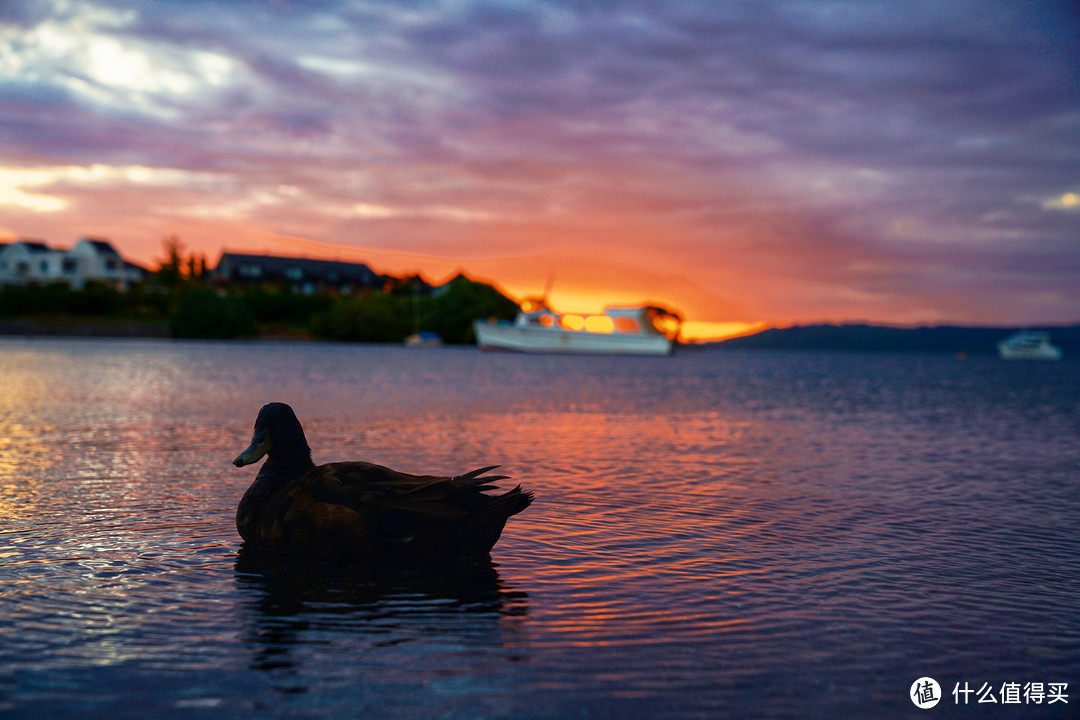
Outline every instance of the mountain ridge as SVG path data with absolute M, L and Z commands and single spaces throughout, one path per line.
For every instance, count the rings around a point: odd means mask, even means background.
M 996 354 L 998 342 L 1021 330 L 1039 330 L 1049 332 L 1053 342 L 1067 353 L 1080 351 L 1080 324 L 1059 326 L 993 327 L 946 325 L 905 328 L 858 323 L 848 324 L 829 324 L 799 325 L 782 328 L 770 328 L 754 334 L 713 342 L 711 346 L 726 349 L 868 351 L 893 352 L 930 352 L 980 354 Z

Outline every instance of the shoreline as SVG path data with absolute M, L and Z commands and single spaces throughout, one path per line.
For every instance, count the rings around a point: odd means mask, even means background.
M 718 341 L 681 343 L 679 352 L 696 352 L 713 350 L 729 352 L 762 351 L 803 351 L 808 350 L 841 352 L 944 353 L 960 356 L 996 355 L 996 342 L 1017 329 L 1002 327 L 995 328 L 944 326 L 907 329 L 863 325 L 836 326 L 827 325 L 772 329 L 751 335 Z M 168 321 L 162 319 L 150 320 L 68 315 L 42 315 L 44 316 L 0 319 L 0 337 L 40 337 L 172 339 Z M 254 336 L 232 339 L 289 342 L 336 342 L 331 338 L 314 337 L 306 329 L 274 323 L 261 324 Z M 1047 328 L 1069 357 L 1080 351 L 1080 325 Z
M 72 320 L 52 318 L 47 320 L 43 319 L 12 319 L 0 320 L 0 336 L 40 337 L 44 336 L 67 337 L 124 337 L 147 338 L 170 338 L 168 324 L 133 320 Z

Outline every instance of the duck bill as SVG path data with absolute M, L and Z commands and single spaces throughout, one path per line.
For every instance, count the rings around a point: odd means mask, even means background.
M 255 463 L 268 453 L 271 446 L 269 436 L 265 433 L 256 433 L 249 447 L 232 461 L 235 466 L 241 467 Z

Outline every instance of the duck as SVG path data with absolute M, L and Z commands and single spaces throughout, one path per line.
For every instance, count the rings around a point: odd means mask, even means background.
M 239 468 L 267 459 L 237 505 L 236 526 L 245 546 L 318 556 L 345 556 L 362 559 L 405 554 L 428 558 L 488 554 L 499 539 L 507 520 L 531 505 L 534 495 L 518 486 L 500 495 L 487 494 L 506 475 L 491 475 L 499 466 L 486 466 L 457 476 L 413 475 L 364 461 L 333 462 L 315 466 L 302 426 L 293 409 L 282 401 L 263 405 L 256 418 L 251 444 L 232 461 Z

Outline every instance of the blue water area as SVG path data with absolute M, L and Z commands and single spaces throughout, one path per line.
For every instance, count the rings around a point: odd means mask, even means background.
M 78 717 L 101 718 L 1074 718 L 1080 698 L 1080 365 L 930 355 L 685 351 L 666 359 L 488 355 L 472 349 L 315 344 L 4 339 L 0 341 L 0 715 L 6 718 Z M 291 403 L 304 425 L 317 462 L 363 459 L 418 473 L 456 474 L 493 463 L 537 495 L 534 505 L 512 519 L 490 558 L 426 567 L 363 568 L 285 560 L 243 548 L 234 528 L 235 505 L 257 470 L 229 464 L 248 443 L 257 409 L 271 399 Z M 913 704 L 913 684 L 925 676 L 938 682 L 938 706 L 925 711 Z

